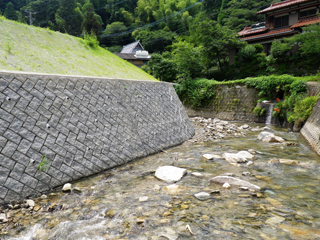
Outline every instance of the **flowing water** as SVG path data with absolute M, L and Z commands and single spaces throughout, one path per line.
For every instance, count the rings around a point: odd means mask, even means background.
M 275 134 L 297 144 L 288 146 L 278 143 L 264 143 L 256 139 L 259 132 L 246 131 L 247 137 L 230 138 L 202 143 L 190 141 L 162 152 L 133 162 L 120 167 L 74 183 L 73 187 L 79 188 L 82 192 L 63 193 L 59 191 L 50 195 L 45 199 L 36 199 L 35 211 L 12 210 L 12 223 L 0 224 L 3 229 L 1 239 L 30 239 L 34 240 L 59 239 L 63 240 L 96 239 L 201 239 L 320 239 L 320 159 L 309 147 L 306 141 L 297 133 L 293 133 L 286 129 L 270 126 Z M 222 159 L 204 160 L 201 155 L 208 153 L 219 154 L 236 151 L 252 149 L 258 151 L 253 165 L 233 166 Z M 210 183 L 210 178 L 227 172 L 261 187 L 261 194 L 256 194 L 235 188 L 227 189 L 217 184 Z M 188 169 L 188 174 L 176 183 L 181 187 L 171 192 L 166 188 L 169 184 L 154 178 L 154 172 L 159 166 L 172 165 Z M 283 158 L 301 161 L 298 165 L 277 164 L 267 163 L 274 158 Z M 195 198 L 194 193 L 205 192 L 211 193 L 211 199 L 201 201 Z M 192 172 L 203 173 L 200 177 L 192 176 Z M 255 124 L 249 126 L 265 126 Z M 250 175 L 243 174 L 250 171 Z M 197 132 L 201 131 L 198 125 Z M 239 127 L 242 123 L 236 123 Z

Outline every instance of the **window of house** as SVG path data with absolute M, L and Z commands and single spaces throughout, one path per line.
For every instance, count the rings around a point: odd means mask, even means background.
M 283 16 L 281 17 L 275 18 L 275 22 L 274 27 L 276 28 L 286 26 L 290 25 L 289 24 L 289 15 L 285 15 L 287 16 Z
M 311 10 L 300 11 L 300 18 L 307 17 L 313 15 L 315 15 L 317 13 L 317 9 L 309 9 Z

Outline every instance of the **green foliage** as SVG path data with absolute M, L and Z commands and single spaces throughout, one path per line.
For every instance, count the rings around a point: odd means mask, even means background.
M 177 86 L 175 86 L 178 95 L 179 95 L 180 99 L 184 99 L 186 104 L 188 104 L 192 106 L 190 107 L 196 108 L 202 106 L 204 106 L 211 101 L 213 96 L 215 96 L 215 87 L 218 83 L 218 82 L 214 80 L 201 79 L 198 79 L 194 80 L 186 80 L 182 82 Z
M 265 112 L 265 108 L 262 108 L 258 106 L 254 108 L 252 112 L 257 116 L 262 116 Z
M 277 59 L 277 61 L 282 61 L 286 59 L 286 55 L 288 55 L 289 51 L 293 48 L 289 45 L 291 44 L 281 42 L 280 40 L 275 40 L 272 44 L 271 48 L 270 53 L 273 57 Z
M 195 44 L 184 41 L 180 41 L 175 43 L 172 45 L 172 58 L 174 63 L 175 63 L 177 71 L 177 77 L 179 81 L 196 78 L 200 76 L 204 66 L 200 60 L 202 55 L 202 49 L 199 47 L 194 46 L 194 45 Z
M 247 61 L 249 60 L 253 60 L 251 59 L 255 56 L 256 52 L 256 47 L 255 49 L 254 45 L 249 45 L 249 44 L 245 46 L 246 47 L 241 48 L 238 54 L 238 57 L 242 58 L 242 59 Z
M 50 163 L 50 159 L 48 158 L 44 155 L 43 155 L 41 160 L 38 165 L 38 169 L 41 173 L 42 171 L 46 172 L 48 171 L 49 163 Z
M 259 96 L 263 97 L 267 97 L 270 99 L 274 99 L 277 97 L 282 98 L 285 92 L 288 91 L 292 91 L 293 88 L 302 90 L 305 84 L 302 80 L 298 83 L 292 84 L 296 81 L 301 79 L 290 75 L 271 75 L 269 76 L 265 76 L 254 78 L 247 78 L 246 84 L 248 87 L 252 87 L 260 91 Z
M 288 117 L 288 121 L 291 122 L 295 122 L 295 124 L 300 125 L 304 123 L 308 118 L 311 115 L 312 111 L 318 100 L 319 96 L 314 96 L 306 97 L 305 95 L 305 97 L 301 99 L 302 100 L 296 102 L 293 113 Z
M 17 20 L 18 18 L 18 16 L 14 8 L 14 4 L 13 6 L 12 2 L 8 2 L 10 3 L 7 3 L 4 13 L 4 16 L 8 19 L 13 20 Z
M 93 30 L 92 29 L 91 34 L 89 34 L 85 31 L 84 30 L 83 35 L 84 41 L 86 46 L 88 46 L 92 48 L 97 48 L 99 46 L 99 42 L 96 35 L 95 34 Z
M 151 55 L 151 59 L 148 63 L 146 67 L 143 68 L 143 70 L 151 74 L 155 77 L 162 81 L 173 82 L 176 78 L 177 70 L 176 63 L 170 58 L 170 54 L 166 53 L 162 55 L 156 53 Z

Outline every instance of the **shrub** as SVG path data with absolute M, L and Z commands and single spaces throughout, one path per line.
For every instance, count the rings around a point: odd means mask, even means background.
M 214 80 L 200 79 L 195 79 L 197 80 L 186 80 L 180 83 L 176 88 L 177 93 L 181 99 L 184 99 L 186 103 L 191 105 L 191 107 L 195 108 L 206 105 L 212 98 L 215 94 L 214 87 L 220 82 L 218 82 Z
M 262 108 L 258 106 L 259 107 L 255 107 L 253 111 L 253 115 L 254 114 L 259 117 L 260 116 L 262 116 L 265 112 L 265 108 Z
M 308 118 L 311 114 L 313 109 L 316 104 L 319 97 L 317 96 L 311 96 L 309 97 L 305 97 L 301 99 L 302 100 L 296 102 L 293 113 L 288 117 L 288 121 L 291 122 L 295 122 L 295 124 L 300 125 L 304 123 Z
M 83 33 L 83 36 L 85 44 L 86 45 L 92 48 L 97 48 L 99 46 L 99 42 L 97 38 L 97 37 L 93 31 L 92 30 L 90 36 L 85 30 Z

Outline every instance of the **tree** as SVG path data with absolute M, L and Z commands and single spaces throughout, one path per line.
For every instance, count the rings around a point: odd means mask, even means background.
M 18 18 L 17 12 L 14 10 L 14 6 L 10 1 L 6 6 L 4 13 L 4 16 L 8 19 L 15 20 L 19 19 Z
M 80 27 L 81 22 L 75 21 L 77 15 L 78 16 L 78 18 L 80 13 L 78 9 L 76 10 L 77 7 L 76 0 L 59 0 L 59 6 L 60 6 L 56 13 L 55 17 L 58 28 L 61 32 L 65 32 L 71 34 L 75 34 L 79 33 Z
M 201 47 L 195 47 L 195 45 L 186 41 L 182 41 L 182 39 L 180 39 L 180 41 L 173 44 L 172 45 L 172 51 L 173 59 L 177 67 L 178 76 L 179 80 L 187 80 L 196 78 L 201 76 L 201 73 L 204 67 L 202 64 L 201 59 Z
M 191 36 L 190 41 L 194 42 L 202 48 L 202 59 L 207 69 L 213 66 L 217 63 L 220 70 L 224 69 L 223 68 L 223 64 L 227 59 L 229 55 L 229 50 L 235 48 L 245 45 L 240 40 L 236 33 L 226 27 L 222 26 L 215 21 L 209 20 L 205 20 L 200 22 L 199 22 L 191 32 Z
M 94 12 L 94 8 L 92 3 L 91 5 L 90 1 L 83 6 L 84 15 L 83 13 L 83 20 L 81 28 L 82 28 L 82 31 L 91 32 L 93 31 L 97 37 L 99 35 L 99 31 L 103 23 L 102 22 L 101 17 Z

